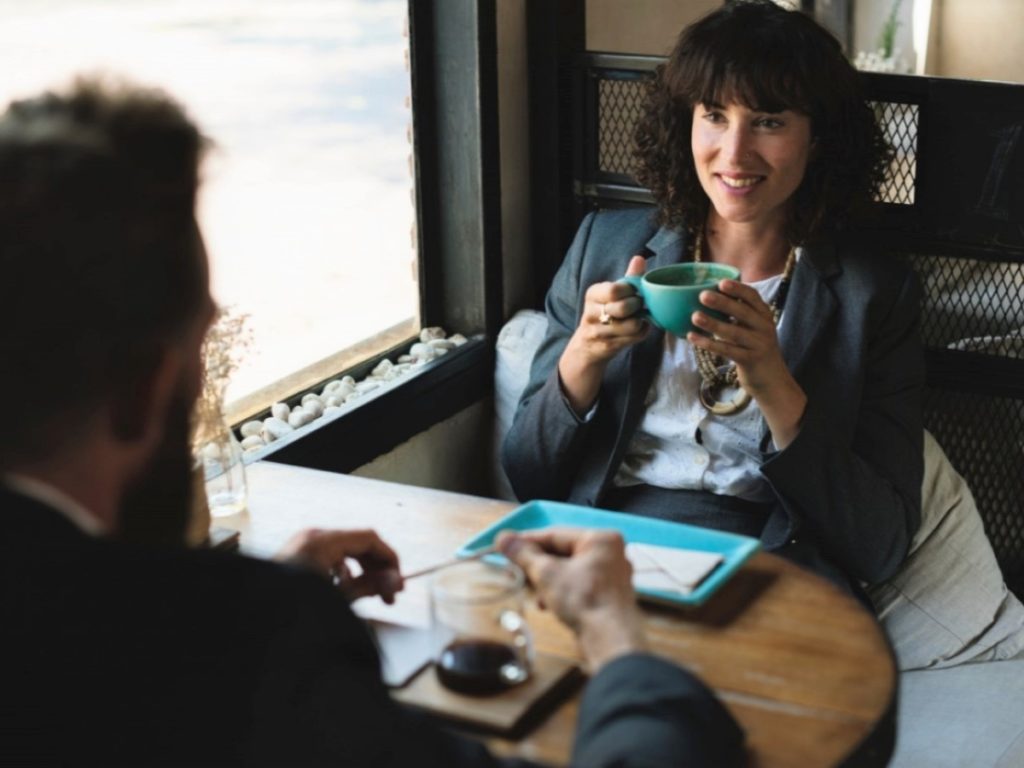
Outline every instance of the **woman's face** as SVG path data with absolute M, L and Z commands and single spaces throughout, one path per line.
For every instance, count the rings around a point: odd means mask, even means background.
M 787 203 L 802 181 L 812 150 L 811 120 L 808 116 L 791 110 L 775 113 L 754 110 L 734 101 L 724 106 L 696 104 L 693 111 L 691 142 L 696 170 L 703 188 L 718 215 L 728 222 L 775 226 L 785 221 Z

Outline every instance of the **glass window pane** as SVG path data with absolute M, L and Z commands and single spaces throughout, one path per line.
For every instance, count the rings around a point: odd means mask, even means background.
M 418 327 L 411 148 L 405 0 L 0 0 L 0 101 L 68 82 L 75 73 L 107 71 L 165 88 L 184 103 L 217 146 L 209 158 L 199 212 L 210 252 L 215 296 L 248 316 L 253 341 L 227 395 L 230 401 L 256 391 L 402 322 L 410 333 Z M 291 376 L 291 389 L 304 378 Z

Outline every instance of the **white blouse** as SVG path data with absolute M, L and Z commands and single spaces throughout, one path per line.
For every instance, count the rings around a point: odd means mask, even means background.
M 767 502 L 775 498 L 768 484 L 760 474 L 761 454 L 759 445 L 763 427 L 763 415 L 754 399 L 739 413 L 720 416 L 710 413 L 700 402 L 698 394 L 701 381 L 693 348 L 687 341 L 666 332 L 661 363 L 645 399 L 645 412 L 612 482 L 619 487 L 643 484 L 672 489 L 697 489 L 757 502 Z M 782 275 L 749 284 L 769 303 L 778 291 Z M 720 395 L 721 400 L 731 400 L 736 390 L 726 389 Z

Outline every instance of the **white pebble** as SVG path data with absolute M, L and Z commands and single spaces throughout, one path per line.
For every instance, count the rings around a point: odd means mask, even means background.
M 320 399 L 307 401 L 303 406 L 304 410 L 310 414 L 311 414 L 314 419 L 320 417 L 324 411 L 324 405 Z
M 267 444 L 260 435 L 248 435 L 241 442 L 242 449 L 247 451 L 251 450 L 255 450 L 265 446 Z
M 338 379 L 334 379 L 336 380 L 329 381 L 324 387 L 322 391 L 322 395 L 326 396 L 333 393 L 342 386 L 343 382 Z
M 344 396 L 333 394 L 326 398 L 324 412 L 326 413 L 331 407 L 336 408 L 344 402 Z
M 244 423 L 240 428 L 240 432 L 243 438 L 259 435 L 263 426 L 262 422 L 257 420 L 252 420 Z
M 408 372 L 412 367 L 412 360 L 406 362 L 395 365 L 393 369 L 394 372 L 399 375 L 402 375 Z
M 275 417 L 264 419 L 262 435 L 265 441 L 269 443 L 286 435 L 294 431 L 293 427 L 285 421 Z
M 463 335 L 458 333 L 451 336 L 448 340 L 452 342 L 457 346 L 460 346 L 467 343 L 468 339 Z
M 289 407 L 286 403 L 280 402 L 276 402 L 271 407 L 271 413 L 272 417 L 283 421 L 287 421 L 290 411 Z
M 406 364 L 414 362 L 416 358 L 409 354 L 404 354 L 398 357 L 397 362 L 399 365 Z
M 312 393 L 308 393 L 304 395 L 301 401 L 301 405 L 304 407 L 310 402 L 314 401 L 322 405 L 322 400 L 318 394 Z
M 313 415 L 303 407 L 299 406 L 292 410 L 288 418 L 288 424 L 294 428 L 299 428 L 314 420 Z
M 378 363 L 371 372 L 371 375 L 383 377 L 393 369 L 394 365 L 390 360 L 385 358 Z
M 354 391 L 346 396 L 344 402 L 348 403 L 363 396 L 363 392 L 358 391 Z
M 444 339 L 436 339 L 426 342 L 428 346 L 438 352 L 444 351 L 445 352 L 455 348 L 456 344 L 450 340 Z
M 356 383 L 354 377 L 347 375 L 342 378 L 342 383 L 354 388 Z
M 427 342 L 431 340 L 441 339 L 445 338 L 446 334 L 442 327 L 429 327 L 421 330 L 420 337 L 421 342 Z
M 336 405 L 328 405 L 323 412 L 325 416 L 329 414 L 342 411 L 342 409 Z
M 410 355 L 417 360 L 429 360 L 436 356 L 436 351 L 426 343 L 415 343 L 410 349 Z
M 380 382 L 376 381 L 366 380 L 356 385 L 355 392 L 362 394 L 375 390 L 381 386 Z

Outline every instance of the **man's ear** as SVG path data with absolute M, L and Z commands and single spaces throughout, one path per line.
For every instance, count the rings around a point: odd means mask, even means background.
M 159 439 L 171 401 L 182 375 L 182 356 L 175 346 L 164 344 L 152 344 L 148 349 L 136 353 L 139 363 L 135 369 L 140 372 L 132 381 L 126 381 L 119 385 L 110 406 L 111 423 L 114 434 L 118 439 L 128 442 L 143 442 Z

